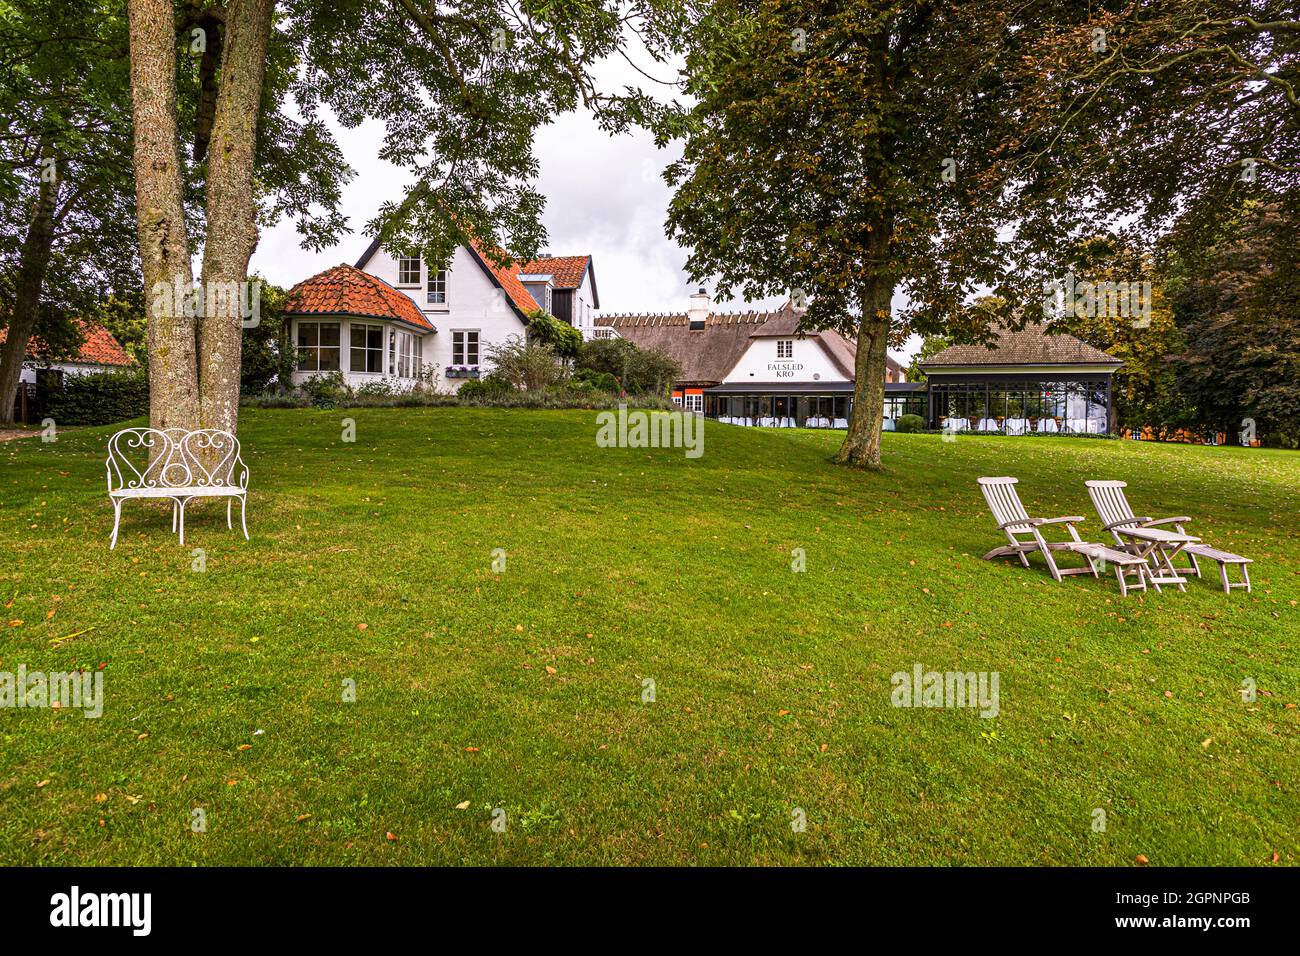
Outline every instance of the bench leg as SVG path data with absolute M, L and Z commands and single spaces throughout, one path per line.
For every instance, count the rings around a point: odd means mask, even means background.
M 1219 562 L 1219 568 L 1222 584 L 1225 594 L 1230 594 L 1230 585 L 1227 573 L 1227 566 L 1226 562 Z
M 115 521 L 110 543 L 110 550 L 114 549 L 118 535 L 119 530 L 122 499 L 118 498 L 114 498 L 113 503 L 115 511 Z
M 1127 597 L 1127 585 L 1122 565 L 1114 564 L 1117 579 L 1121 592 L 1122 597 Z
M 1248 566 L 1242 563 L 1241 568 L 1243 579 L 1245 583 L 1245 588 L 1248 594 L 1251 593 L 1251 585 L 1248 572 Z
M 240 495 L 241 507 L 241 525 L 245 539 L 249 540 L 246 523 L 246 495 Z
M 186 500 L 180 498 L 179 503 L 179 544 L 184 546 L 184 524 Z
M 172 499 L 172 530 L 175 534 L 177 530 L 178 504 L 176 499 Z
M 232 519 L 232 511 L 233 499 L 228 498 L 227 503 L 227 522 L 228 530 L 232 530 L 233 527 L 231 517 Z

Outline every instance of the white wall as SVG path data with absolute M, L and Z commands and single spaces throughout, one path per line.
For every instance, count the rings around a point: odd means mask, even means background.
M 572 324 L 576 327 L 590 327 L 593 323 L 594 306 L 593 308 L 594 295 L 591 282 L 591 271 L 589 267 L 584 274 L 581 283 L 574 292 L 573 319 Z
M 726 383 L 758 382 L 775 383 L 798 382 L 843 382 L 848 380 L 833 363 L 816 340 L 811 338 L 793 338 L 793 356 L 789 359 L 777 359 L 777 342 L 787 340 L 767 337 L 752 339 L 745 353 L 725 379 Z
M 429 305 L 424 301 L 429 263 L 422 263 L 420 287 L 404 288 L 397 285 L 398 272 L 396 259 L 383 249 L 377 250 L 365 267 L 365 271 L 382 279 L 408 295 L 437 329 L 436 334 L 426 334 L 423 342 L 424 362 L 438 368 L 438 381 L 440 389 L 458 389 L 463 379 L 446 379 L 445 368 L 452 363 L 452 330 L 478 330 L 480 334 L 480 355 L 485 356 L 488 345 L 504 342 L 509 336 L 523 336 L 526 328 L 509 304 L 509 300 L 484 272 L 469 249 L 459 246 L 447 270 L 447 301 L 445 305 Z
M 68 363 L 56 363 L 49 364 L 49 369 L 62 371 L 66 377 L 75 377 L 117 371 L 125 371 L 126 367 L 94 364 Z M 20 370 L 20 382 L 32 384 L 36 383 L 36 375 L 38 366 L 32 363 L 25 363 Z M 42 364 L 39 368 L 47 368 Z

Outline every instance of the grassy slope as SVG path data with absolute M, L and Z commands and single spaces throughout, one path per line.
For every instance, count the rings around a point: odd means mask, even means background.
M 106 713 L 99 721 L 50 710 L 0 711 L 0 863 L 645 863 L 1112 864 L 1145 855 L 1155 864 L 1297 862 L 1300 846 L 1300 698 L 1300 455 L 1274 452 L 1075 440 L 886 435 L 887 472 L 862 475 L 827 463 L 839 436 L 708 427 L 705 456 L 596 448 L 593 413 L 457 410 L 247 411 L 241 431 L 252 472 L 251 543 L 226 530 L 213 505 L 196 508 L 186 549 L 177 548 L 164 513 L 129 503 L 118 550 L 106 550 L 111 517 L 103 486 L 104 428 L 0 445 L 0 602 L 15 598 L 0 627 L 0 670 L 106 665 Z M 1192 582 L 1187 592 L 1120 599 L 1113 579 L 1052 582 L 1045 571 L 977 560 L 998 541 L 973 479 L 982 474 L 1016 474 L 1031 513 L 1089 513 L 1084 478 L 1126 478 L 1135 507 L 1156 515 L 1191 513 L 1205 539 L 1256 558 L 1253 596 Z M 891 708 L 889 675 L 918 661 L 928 668 L 1001 672 L 1001 715 Z M 357 444 L 339 443 L 343 415 L 357 419 Z M 1265 692 L 1250 706 L 1238 694 L 1244 676 Z M 191 808 L 207 809 L 208 832 L 190 832 Z M 191 547 L 206 549 L 207 573 L 191 572 Z M 507 810 L 507 833 L 489 829 L 493 807 Z M 806 549 L 807 572 L 791 573 L 791 549 Z M 1093 808 L 1107 810 L 1108 832 L 1091 832 Z M 492 573 L 492 548 L 507 549 L 506 573 Z M 791 832 L 792 808 L 806 810 L 807 832 Z M 642 678 L 654 678 L 658 700 L 641 703 Z M 357 681 L 357 702 L 340 700 L 345 677 Z M 50 639 L 94 628 L 54 649 Z

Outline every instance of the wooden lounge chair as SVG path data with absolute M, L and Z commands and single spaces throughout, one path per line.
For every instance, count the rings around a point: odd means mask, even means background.
M 1090 574 L 1097 578 L 1106 561 L 1114 567 L 1122 595 L 1126 596 L 1129 589 L 1146 590 L 1150 573 L 1146 560 L 1127 551 L 1114 549 L 1101 544 L 1082 541 L 1074 525 L 1085 520 L 1081 515 L 1052 518 L 1030 518 L 1020 501 L 1015 486 L 1019 479 L 1012 477 L 981 477 L 978 482 L 998 526 L 1006 535 L 1010 544 L 995 549 L 982 556 L 986 560 L 1015 554 L 1026 568 L 1030 567 L 1028 553 L 1036 551 L 1041 552 L 1054 579 L 1059 582 L 1064 575 Z M 1053 551 L 1070 551 L 1081 555 L 1089 561 L 1085 567 L 1059 568 L 1053 555 Z M 1049 542 L 1041 535 L 1040 528 L 1053 524 L 1065 524 L 1073 540 L 1061 542 Z M 1023 539 L 1021 535 L 1030 535 L 1030 540 Z
M 1125 481 L 1104 480 L 1084 482 L 1106 529 L 1111 532 L 1117 543 L 1125 545 L 1120 536 L 1124 529 L 1151 529 L 1159 532 L 1161 525 L 1173 525 L 1178 535 L 1190 537 L 1183 526 L 1192 520 L 1188 515 L 1158 519 L 1142 516 L 1135 516 L 1123 490 L 1127 486 Z M 1197 538 L 1193 538 L 1193 543 L 1186 544 L 1179 552 L 1187 555 L 1191 563 L 1190 567 L 1181 570 L 1190 570 L 1198 579 L 1202 576 L 1197 557 L 1218 562 L 1221 582 L 1226 595 L 1234 588 L 1244 588 L 1251 594 L 1251 585 L 1247 565 L 1253 563 L 1251 559 L 1206 545 Z M 1228 565 L 1240 566 L 1242 582 L 1230 582 L 1226 569 Z

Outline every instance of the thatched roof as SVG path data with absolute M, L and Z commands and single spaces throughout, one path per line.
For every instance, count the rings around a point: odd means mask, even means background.
M 709 314 L 703 330 L 691 330 L 687 313 L 601 315 L 596 323 L 614 327 L 620 336 L 643 348 L 658 348 L 668 353 L 683 367 L 681 382 L 687 384 L 715 384 L 723 381 L 745 352 L 752 338 L 771 337 L 795 337 L 816 339 L 846 379 L 854 379 L 856 345 L 854 341 L 835 331 L 796 333 L 800 316 L 788 301 L 778 310 Z M 888 367 L 902 373 L 903 367 L 893 359 L 887 357 Z
M 690 330 L 688 314 L 625 314 L 600 316 L 596 324 L 614 327 L 620 337 L 627 339 L 640 348 L 657 348 L 668 354 L 683 367 L 680 382 L 686 384 L 715 384 L 722 381 L 748 347 L 751 334 L 774 317 L 777 313 L 752 311 L 740 313 L 711 313 L 706 319 L 704 329 Z
M 922 369 L 956 366 L 1012 365 L 1098 365 L 1117 367 L 1123 364 L 1120 360 L 1068 334 L 1050 331 L 1043 323 L 1036 323 L 1014 332 L 998 327 L 995 348 L 989 348 L 979 345 L 953 345 L 920 363 Z

